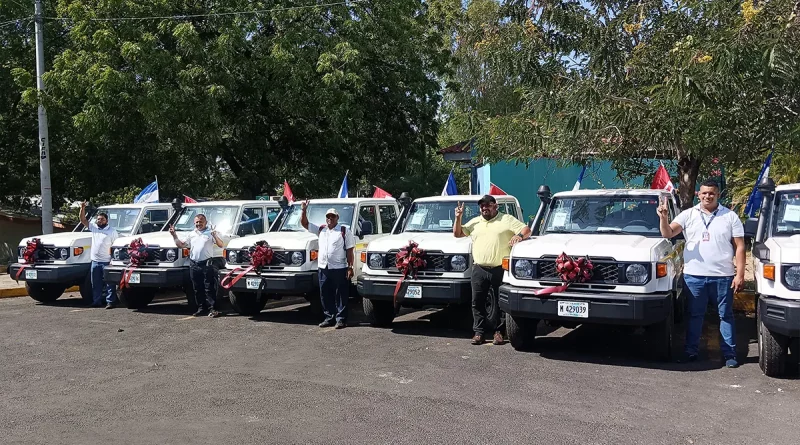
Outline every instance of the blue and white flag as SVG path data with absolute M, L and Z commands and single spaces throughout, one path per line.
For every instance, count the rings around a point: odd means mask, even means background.
M 159 203 L 159 192 L 157 179 L 145 187 L 134 199 L 134 203 Z
M 768 178 L 773 153 L 774 149 L 766 159 L 763 165 L 755 185 L 751 193 L 745 208 L 745 214 L 750 218 L 754 218 L 756 213 L 760 208 L 762 200 L 762 193 L 758 190 L 758 186 L 766 176 Z
M 347 198 L 349 197 L 348 188 L 348 183 L 347 176 L 349 171 L 346 173 L 338 193 L 338 198 Z
M 458 194 L 457 189 L 456 183 L 454 177 L 453 172 L 451 169 L 446 183 L 440 196 L 452 196 Z
M 586 171 L 586 166 L 584 165 L 573 188 L 572 190 L 574 191 L 579 190 Z

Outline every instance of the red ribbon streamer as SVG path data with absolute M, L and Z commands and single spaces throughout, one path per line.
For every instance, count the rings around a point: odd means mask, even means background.
M 577 260 L 573 259 L 563 252 L 556 260 L 556 269 L 562 281 L 562 285 L 545 288 L 534 292 L 534 295 L 548 295 L 565 291 L 573 283 L 578 282 L 580 283 L 589 281 L 593 274 L 594 267 L 591 261 L 586 257 L 582 257 Z
M 150 252 L 147 249 L 147 245 L 143 242 L 141 238 L 137 238 L 130 243 L 127 250 L 130 260 L 129 265 L 123 270 L 119 286 L 122 289 L 130 287 L 129 282 L 135 268 L 136 268 L 140 265 L 145 263 L 149 257 Z
M 39 238 L 34 238 L 26 243 L 26 248 L 23 253 L 22 257 L 25 263 L 26 264 L 22 265 L 15 276 L 15 281 L 18 282 L 21 275 L 24 269 L 31 266 L 35 263 L 37 254 L 40 249 L 44 248 Z
M 273 250 L 266 241 L 259 241 L 249 248 L 250 258 L 250 266 L 245 268 L 238 267 L 226 274 L 219 284 L 225 289 L 229 289 L 248 273 L 254 270 L 259 276 L 263 267 L 269 265 L 272 261 L 274 254 Z
M 397 295 L 403 282 L 409 275 L 416 279 L 418 270 L 426 266 L 426 262 L 424 258 L 424 250 L 420 249 L 415 241 L 409 241 L 408 245 L 400 250 L 396 255 L 396 268 L 402 273 L 402 277 L 398 281 L 395 287 L 393 298 L 394 304 L 397 307 Z

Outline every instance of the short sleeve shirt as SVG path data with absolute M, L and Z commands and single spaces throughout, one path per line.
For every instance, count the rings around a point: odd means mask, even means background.
M 110 249 L 113 243 L 118 237 L 117 231 L 109 225 L 102 228 L 98 227 L 94 222 L 89 222 L 89 229 L 92 235 L 92 244 L 90 252 L 90 257 L 91 261 L 100 262 L 110 262 L 111 258 Z
M 183 239 L 181 239 L 182 242 L 188 244 L 190 248 L 190 260 L 197 262 L 205 261 L 213 257 L 215 241 L 210 229 L 206 228 L 204 231 L 195 230 L 191 232 Z
M 719 206 L 715 212 L 707 213 L 698 205 L 680 213 L 673 222 L 682 227 L 686 243 L 683 254 L 684 258 L 684 273 L 689 275 L 718 277 L 735 275 L 733 238 L 741 238 L 745 235 L 743 225 L 736 214 L 723 206 Z
M 310 222 L 307 231 L 319 235 L 318 267 L 321 269 L 343 269 L 348 267 L 346 254 L 346 250 L 356 247 L 354 237 L 350 229 L 344 226 L 338 224 L 331 229 L 325 224 L 320 232 L 320 227 Z M 345 237 L 342 236 L 342 227 L 345 227 Z
M 482 216 L 475 217 L 462 226 L 462 231 L 472 238 L 472 254 L 474 263 L 486 267 L 494 267 L 501 266 L 503 258 L 510 255 L 511 251 L 510 241 L 512 237 L 522 231 L 527 226 L 511 215 L 498 213 L 495 217 L 488 221 Z

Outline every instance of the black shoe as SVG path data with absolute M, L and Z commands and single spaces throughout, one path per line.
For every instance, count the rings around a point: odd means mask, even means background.
M 112 309 L 116 307 L 116 305 L 112 303 L 108 303 L 105 307 L 105 309 Z
M 696 362 L 698 358 L 698 356 L 694 354 L 684 354 L 683 356 L 677 359 L 677 363 L 689 363 Z
M 208 317 L 213 318 L 217 318 L 222 314 L 218 311 L 213 309 L 209 311 L 208 316 Z
M 198 308 L 194 314 L 193 315 L 194 317 L 198 317 L 203 315 L 207 310 L 208 309 L 202 308 Z
M 337 321 L 335 325 L 335 329 L 343 329 L 348 326 L 347 325 L 346 322 L 342 321 Z
M 327 319 L 325 320 L 319 324 L 319 327 L 322 328 L 330 327 L 335 325 L 335 323 L 333 319 Z

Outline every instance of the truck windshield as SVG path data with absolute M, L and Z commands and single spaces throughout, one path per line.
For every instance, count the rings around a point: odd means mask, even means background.
M 458 203 L 454 201 L 444 201 L 440 202 L 414 202 L 409 211 L 403 232 L 452 232 L 455 218 L 455 210 Z M 471 202 L 464 202 L 464 211 L 461 222 L 465 223 L 476 216 L 481 215 L 477 201 Z
M 221 234 L 230 234 L 234 233 L 235 220 L 239 207 L 237 206 L 188 206 L 183 208 L 174 225 L 176 231 L 191 231 L 195 229 L 194 224 L 194 219 L 197 215 L 201 214 L 205 215 L 211 228 L 217 231 Z
M 772 236 L 788 236 L 800 234 L 800 191 L 789 191 L 787 192 L 780 192 L 776 194 L 775 203 L 772 219 Z
M 555 198 L 545 222 L 543 234 L 552 233 L 609 233 L 632 234 L 650 237 L 661 237 L 657 212 L 659 196 L 592 196 L 585 197 Z
M 100 208 L 90 220 L 90 223 L 96 223 L 97 213 L 106 213 L 108 216 L 108 224 L 115 229 L 120 236 L 128 236 L 133 234 L 136 226 L 141 209 L 139 208 L 123 208 L 116 207 L 112 208 Z M 88 227 L 84 227 L 81 231 L 86 232 L 89 231 Z
M 311 202 L 307 208 L 307 217 L 310 223 L 320 226 L 326 224 L 326 213 L 328 209 L 332 208 L 336 209 L 339 214 L 339 223 L 349 228 L 352 223 L 355 205 L 353 204 L 331 204 L 315 203 Z M 290 207 L 289 212 L 280 230 L 286 232 L 305 231 L 300 222 L 302 211 L 301 204 L 295 204 Z

